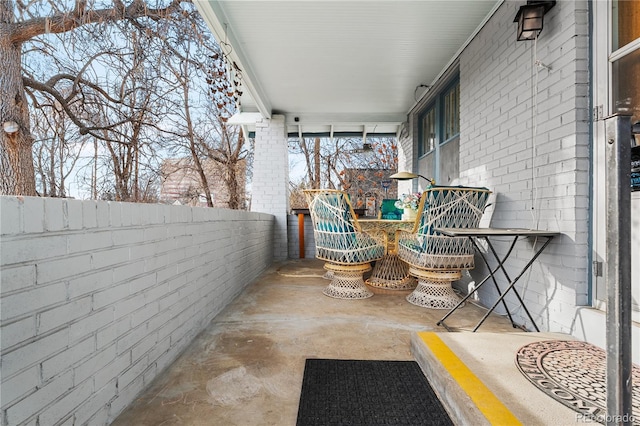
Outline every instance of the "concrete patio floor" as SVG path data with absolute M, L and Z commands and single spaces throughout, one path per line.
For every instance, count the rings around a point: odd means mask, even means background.
M 494 373 L 502 373 L 506 382 L 513 382 L 510 369 L 496 363 L 500 360 L 516 370 L 512 355 L 491 356 L 503 347 L 510 349 L 519 338 L 529 341 L 538 333 L 523 333 L 513 329 L 507 319 L 492 314 L 476 334 L 469 331 L 485 313 L 481 308 L 468 304 L 447 320 L 448 326 L 461 332 L 450 333 L 435 324 L 446 311 L 425 309 L 409 304 L 405 299 L 406 291 L 380 292 L 371 298 L 363 300 L 339 300 L 323 296 L 322 289 L 329 283 L 323 279 L 322 261 L 302 259 L 274 265 L 252 284 L 205 329 L 179 358 L 114 421 L 113 425 L 295 425 L 304 367 L 306 358 L 316 358 L 429 361 L 422 348 L 416 348 L 416 332 L 433 331 L 457 337 L 451 343 L 464 352 L 464 336 L 471 336 L 469 349 L 473 352 L 478 349 L 480 363 L 487 354 L 494 361 L 489 364 Z M 497 397 L 508 402 L 529 397 L 528 392 L 536 393 L 534 401 L 542 400 L 542 406 L 526 409 L 527 403 L 517 402 L 514 413 L 525 424 L 544 424 L 549 420 L 574 423 L 575 414 L 540 392 L 520 377 L 516 382 L 517 390 L 499 383 L 496 388 L 508 393 Z M 463 407 L 448 407 L 457 425 L 470 416 L 459 414 L 470 402 L 458 397 Z M 499 346 L 490 342 L 497 336 L 501 336 Z M 474 368 L 485 370 L 476 358 Z M 536 411 L 548 413 L 538 418 Z

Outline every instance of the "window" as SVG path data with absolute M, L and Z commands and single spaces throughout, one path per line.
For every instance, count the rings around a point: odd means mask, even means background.
M 613 51 L 609 58 L 612 63 L 613 106 L 614 112 L 632 114 L 632 123 L 640 122 L 640 24 L 640 3 L 627 1 L 612 1 L 612 29 Z
M 595 117 L 592 127 L 593 137 L 593 226 L 592 230 L 593 260 L 606 259 L 607 185 L 605 174 L 605 149 L 607 135 L 601 122 L 602 118 L 616 113 L 631 114 L 631 123 L 640 122 L 640 2 L 623 0 L 592 1 L 593 12 L 592 63 L 594 81 L 592 92 Z M 607 301 L 606 276 L 591 274 L 590 300 L 596 308 L 605 310 Z M 631 269 L 631 281 L 632 315 L 633 321 L 640 321 L 640 269 L 635 262 Z M 637 221 L 631 225 L 631 259 L 638 259 L 640 251 L 640 227 Z M 640 217 L 640 192 L 631 192 L 631 214 L 633 218 Z M 632 153 L 639 148 L 634 146 Z
M 430 107 L 425 114 L 424 113 L 420 121 L 421 125 L 421 134 L 420 155 L 428 153 L 434 150 L 436 145 L 436 110 L 435 106 Z
M 456 82 L 443 96 L 444 117 L 443 119 L 444 141 L 447 141 L 454 137 L 458 136 L 460 131 L 459 103 L 460 97 L 460 89 L 459 82 Z
M 419 161 L 418 168 L 423 175 L 435 178 L 438 184 L 449 184 L 459 177 L 459 144 L 460 122 L 460 85 L 457 77 L 442 90 L 434 95 L 433 100 L 419 115 L 418 148 Z

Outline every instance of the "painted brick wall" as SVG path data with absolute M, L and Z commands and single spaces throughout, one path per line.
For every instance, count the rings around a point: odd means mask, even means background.
M 273 243 L 274 258 L 278 260 L 288 259 L 287 224 L 287 216 L 289 212 L 289 201 L 288 197 L 289 177 L 288 151 L 287 138 L 284 119 L 283 115 L 275 115 L 270 119 L 265 119 L 256 123 L 254 162 L 253 169 L 251 211 L 269 213 L 275 217 Z
M 27 197 L 0 197 L 0 259 L 1 425 L 105 424 L 113 419 L 166 367 L 181 353 L 195 336 L 247 285 L 272 263 L 272 237 L 273 217 L 267 214 L 193 207 L 50 199 Z
M 587 304 L 588 272 L 589 166 L 588 5 L 586 1 L 559 2 L 545 17 L 543 31 L 537 41 L 516 42 L 516 25 L 512 22 L 520 3 L 505 2 L 460 56 L 461 114 L 461 142 L 460 163 L 462 183 L 477 186 L 486 186 L 499 194 L 492 225 L 499 227 L 528 227 L 560 231 L 563 235 L 554 241 L 521 282 L 527 305 L 541 329 L 571 333 L 576 313 L 576 305 Z M 532 251 L 531 242 L 520 242 L 513 257 L 515 267 L 522 267 Z M 495 298 L 488 285 L 480 298 L 487 303 Z M 531 326 L 523 311 L 518 310 L 517 321 Z M 533 64 L 536 59 L 549 66 L 550 70 Z M 482 276 L 482 267 L 472 272 L 476 276 Z M 499 244 L 501 254 L 506 250 L 505 244 Z M 514 307 L 518 305 L 513 297 L 508 297 Z M 518 271 L 511 268 L 512 277 Z

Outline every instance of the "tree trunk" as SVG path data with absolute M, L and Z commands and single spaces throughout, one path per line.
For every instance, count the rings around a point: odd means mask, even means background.
M 237 163 L 233 162 L 225 164 L 225 182 L 229 195 L 228 208 L 237 210 L 241 208 L 240 207 L 239 186 L 237 178 Z
M 49 163 L 49 197 L 56 197 L 57 192 L 56 189 L 56 180 L 55 176 L 56 170 L 56 158 L 57 153 L 55 144 L 50 148 Z M 60 143 L 60 149 L 62 149 L 62 143 Z
M 33 139 L 30 131 L 29 112 L 24 90 L 21 69 L 21 43 L 11 43 L 11 34 L 9 25 L 13 22 L 13 2 L 3 0 L 0 6 L 0 63 L 2 67 L 0 74 L 0 125 L 4 128 L 0 128 L 0 194 L 36 196 L 35 176 L 32 151 Z M 19 129 L 14 133 L 7 133 L 4 127 L 10 127 L 15 123 Z
M 196 137 L 190 112 L 189 99 L 189 81 L 188 79 L 181 82 L 183 89 L 183 94 L 185 117 L 188 132 L 187 136 L 189 143 L 190 152 L 199 177 L 208 207 L 213 207 L 213 200 L 204 167 L 198 155 L 198 150 L 196 144 Z M 185 68 L 184 76 L 189 75 Z
M 229 195 L 229 208 L 234 209 L 242 209 L 244 206 L 244 201 L 240 194 L 245 192 L 240 190 L 240 182 L 238 181 L 239 165 L 241 162 L 241 152 L 245 142 L 243 130 L 239 128 L 235 149 L 228 158 L 228 162 L 225 166 L 226 168 L 225 181 Z M 227 140 L 229 140 L 231 134 L 225 123 L 220 123 Z M 246 173 L 246 170 L 243 168 L 242 172 Z
M 97 183 L 98 161 L 98 144 L 97 139 L 94 138 L 94 153 L 92 173 L 91 190 L 92 188 L 92 199 L 97 200 L 98 198 Z
M 64 151 L 65 149 L 65 145 L 61 143 L 59 145 L 59 156 L 58 160 L 59 174 L 58 197 L 66 197 L 66 190 L 65 186 L 66 176 L 64 171 L 65 159 Z M 66 142 L 66 134 L 64 139 Z
M 306 166 L 306 170 L 307 178 L 312 189 L 317 189 L 314 183 L 314 167 L 312 161 L 311 154 L 307 145 L 307 140 L 303 137 L 299 140 L 299 144 L 302 152 L 303 153 Z
M 321 144 L 320 143 L 320 138 L 316 137 L 314 143 L 314 173 L 315 173 L 314 177 L 313 188 L 318 190 L 321 186 L 321 169 L 320 148 Z

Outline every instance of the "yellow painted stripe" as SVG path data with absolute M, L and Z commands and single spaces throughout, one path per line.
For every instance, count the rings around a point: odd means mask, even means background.
M 522 424 L 511 412 L 473 373 L 434 332 L 418 332 L 419 336 L 458 384 L 471 399 L 491 424 L 496 425 L 518 425 Z

